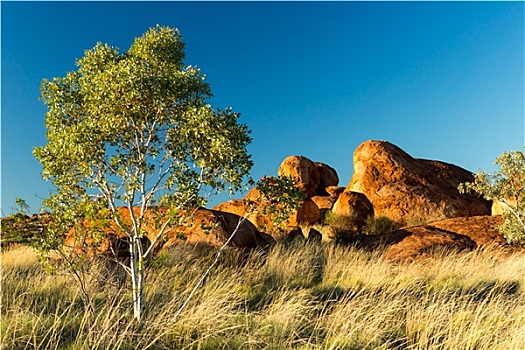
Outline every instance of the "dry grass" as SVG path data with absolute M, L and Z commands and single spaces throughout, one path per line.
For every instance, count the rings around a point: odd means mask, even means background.
M 259 252 L 247 256 L 230 250 L 176 322 L 169 322 L 213 257 L 213 252 L 182 248 L 161 255 L 148 273 L 145 323 L 141 328 L 133 323 L 129 292 L 109 285 L 92 286 L 94 314 L 87 312 L 75 286 L 67 276 L 45 275 L 30 251 L 22 246 L 2 253 L 2 302 L 1 345 L 5 349 L 299 349 L 525 349 L 525 297 L 524 282 L 525 270 L 523 254 L 504 254 L 495 250 L 478 250 L 468 253 L 440 252 L 424 260 L 395 264 L 385 260 L 380 252 L 371 253 L 326 244 L 321 246 L 306 245 L 289 248 L 277 247 L 264 258 Z

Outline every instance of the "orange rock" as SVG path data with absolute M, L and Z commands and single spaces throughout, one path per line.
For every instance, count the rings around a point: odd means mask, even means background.
M 380 246 L 385 246 L 385 257 L 391 260 L 412 260 L 419 257 L 424 257 L 437 248 L 452 248 L 460 250 L 470 250 L 476 248 L 476 243 L 467 236 L 443 230 L 430 226 L 413 226 L 415 227 L 404 228 L 390 233 L 372 236 L 363 236 L 360 245 L 370 249 L 374 249 Z
M 393 233 L 392 236 L 398 235 L 403 239 L 387 248 L 385 252 L 385 257 L 392 260 L 409 260 L 418 257 L 424 257 L 435 248 L 452 248 L 460 250 L 471 250 L 476 248 L 476 243 L 467 236 L 445 231 L 429 226 L 419 226 L 402 229 Z
M 240 199 L 234 199 L 221 203 L 217 205 L 212 208 L 214 210 L 226 212 L 235 214 L 242 217 L 246 217 L 248 213 L 248 206 L 246 205 L 244 200 Z
M 262 203 L 258 200 L 254 201 L 238 199 L 233 199 L 215 206 L 212 210 L 217 210 L 235 214 L 246 218 L 260 230 L 271 230 L 273 226 L 272 220 L 268 215 L 264 215 L 264 203 Z M 259 192 L 255 187 L 247 194 L 253 198 L 261 198 L 256 196 Z M 256 194 L 252 196 L 251 194 Z
M 314 224 L 319 222 L 321 214 L 319 209 L 315 203 L 311 199 L 307 199 L 300 202 L 300 206 L 296 213 L 291 215 L 288 221 L 288 226 L 298 226 L 302 224 Z
M 313 197 L 316 193 L 320 183 L 320 174 L 315 164 L 307 158 L 302 156 L 289 156 L 283 161 L 278 170 L 278 174 L 279 176 L 283 175 L 292 177 L 299 189 L 303 191 L 308 198 Z
M 255 226 L 248 220 L 235 214 L 214 210 L 199 208 L 194 212 L 191 226 L 178 229 L 178 234 L 170 236 L 164 247 L 182 243 L 189 244 L 205 244 L 220 247 L 235 233 L 233 237 L 229 245 L 241 248 L 266 248 L 269 244 L 267 238 L 262 236 Z M 182 232 L 184 239 L 179 236 Z
M 338 216 L 352 217 L 355 226 L 354 230 L 361 230 L 366 224 L 366 219 L 371 216 L 374 216 L 374 208 L 372 204 L 364 194 L 356 192 L 348 192 L 346 191 L 340 194 L 332 209 L 333 213 Z
M 338 197 L 345 189 L 344 187 L 336 186 L 329 186 L 325 188 L 325 190 L 327 193 L 329 195 L 333 197 Z
M 331 210 L 337 200 L 337 197 L 329 196 L 315 196 L 310 199 L 316 204 L 320 211 L 320 216 L 321 222 L 325 216 L 327 212 Z
M 222 246 L 235 231 L 236 233 L 230 244 L 240 248 L 266 247 L 268 243 L 261 235 L 255 226 L 241 216 L 224 212 L 199 208 L 190 217 L 191 223 L 187 225 L 169 225 L 164 232 L 165 241 L 164 248 L 176 244 L 203 244 L 215 246 Z M 80 253 L 99 254 L 114 254 L 124 257 L 127 253 L 127 234 L 120 229 L 113 220 L 104 224 L 100 221 L 95 223 L 85 220 L 83 227 L 90 229 L 97 225 L 96 230 L 101 233 L 101 239 L 97 242 L 91 237 L 83 238 L 83 230 L 71 229 L 66 237 L 65 246 L 71 248 Z M 146 212 L 142 228 L 144 232 L 143 245 L 146 250 L 159 233 L 159 225 L 155 224 L 153 211 Z M 132 220 L 128 208 L 118 207 L 119 219 L 124 227 L 131 227 Z M 140 213 L 140 209 L 136 207 L 132 210 L 137 218 Z M 157 208 L 161 215 L 167 211 L 163 208 Z M 163 242 L 159 242 L 158 250 Z M 88 248 L 94 245 L 94 249 Z
M 451 232 L 468 236 L 479 245 L 506 245 L 506 241 L 502 235 L 498 227 L 502 222 L 502 216 L 475 216 L 473 217 L 464 217 L 448 219 L 442 221 L 434 222 L 428 226 L 430 226 Z
M 460 183 L 473 181 L 473 174 L 466 170 L 454 165 L 438 161 L 415 159 L 393 144 L 383 141 L 366 141 L 357 148 L 354 154 L 354 174 L 346 190 L 364 193 L 373 205 L 376 216 L 388 216 L 391 220 L 405 222 L 413 219 L 429 222 L 454 217 L 484 215 L 490 214 L 490 203 L 485 200 L 474 195 L 466 194 L 460 194 L 457 188 Z
M 317 194 L 322 196 L 329 195 L 325 188 L 332 186 L 337 186 L 339 183 L 339 178 L 337 172 L 333 168 L 326 164 L 319 162 L 314 162 L 315 165 L 320 175 L 320 180 L 317 191 Z

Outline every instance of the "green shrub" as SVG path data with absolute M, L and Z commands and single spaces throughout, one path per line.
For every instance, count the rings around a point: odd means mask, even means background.
M 366 219 L 366 225 L 362 233 L 370 235 L 378 234 L 382 234 L 392 232 L 398 230 L 401 226 L 400 222 L 396 222 L 385 216 L 381 216 L 373 217 L 371 216 Z
M 480 170 L 474 177 L 474 181 L 460 184 L 458 188 L 461 193 L 470 192 L 475 192 L 483 195 L 486 200 L 496 200 L 502 203 L 505 209 L 503 215 L 504 220 L 500 228 L 503 235 L 509 244 L 524 244 L 525 240 L 525 152 L 521 151 L 510 151 L 502 154 L 494 160 L 494 164 L 499 165 L 500 169 L 492 174 Z

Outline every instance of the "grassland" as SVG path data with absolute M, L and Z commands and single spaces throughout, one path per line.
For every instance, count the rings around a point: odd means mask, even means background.
M 215 257 L 213 251 L 188 248 L 180 248 L 161 254 L 148 272 L 144 323 L 140 327 L 133 322 L 130 293 L 112 277 L 105 283 L 88 282 L 92 298 L 88 308 L 78 292 L 78 288 L 67 275 L 50 275 L 45 273 L 30 249 L 24 246 L 13 247 L 2 253 L 1 349 L 280 349 L 525 349 L 525 263 L 523 254 L 484 249 L 466 253 L 437 251 L 427 259 L 401 263 L 388 262 L 380 251 L 366 252 L 353 248 L 328 245 L 301 245 L 289 248 L 278 247 L 265 256 L 260 253 L 252 253 L 247 257 L 237 251 L 229 251 L 178 319 L 172 321 L 173 316 L 206 268 Z

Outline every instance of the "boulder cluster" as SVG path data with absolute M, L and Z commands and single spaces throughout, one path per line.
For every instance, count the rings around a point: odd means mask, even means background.
M 236 232 L 229 244 L 243 248 L 269 247 L 281 239 L 284 243 L 294 237 L 316 241 L 333 238 L 333 231 L 327 228 L 324 238 L 317 229 L 301 235 L 299 226 L 309 226 L 322 223 L 326 216 L 347 218 L 353 225 L 352 230 L 360 233 L 372 217 L 385 217 L 405 228 L 375 236 L 366 236 L 362 241 L 362 245 L 372 247 L 379 243 L 390 245 L 388 255 L 398 259 L 405 252 L 410 255 L 419 254 L 430 246 L 455 246 L 463 249 L 490 242 L 503 243 L 495 228 L 494 220 L 489 218 L 487 223 L 481 219 L 491 214 L 491 203 L 474 194 L 463 194 L 458 191 L 458 184 L 474 180 L 473 173 L 454 165 L 439 161 L 414 158 L 390 142 L 373 140 L 362 143 L 355 151 L 353 157 L 353 176 L 347 187 L 339 187 L 339 177 L 335 169 L 326 164 L 313 161 L 303 156 L 290 156 L 284 159 L 277 172 L 279 176 L 284 175 L 292 178 L 297 188 L 304 192 L 304 199 L 300 201 L 298 210 L 289 217 L 286 223 L 288 227 L 286 236 L 272 230 L 273 221 L 263 210 L 253 211 L 254 206 L 262 209 L 266 204 L 257 188 L 253 188 L 241 199 L 234 199 L 217 205 L 212 209 L 199 208 L 195 210 L 193 224 L 184 226 L 168 227 L 164 247 L 184 243 L 221 246 Z M 471 223 L 478 228 L 491 227 L 490 232 L 473 234 L 464 228 Z M 151 229 L 155 224 L 146 222 L 146 235 L 150 241 L 154 241 L 157 230 Z
M 464 249 L 472 248 L 478 244 L 496 243 L 503 244 L 502 236 L 494 232 L 496 225 L 477 226 L 482 230 L 467 230 L 468 224 L 483 221 L 484 217 L 491 214 L 491 203 L 476 194 L 465 194 L 458 191 L 458 184 L 475 180 L 472 173 L 458 166 L 439 161 L 414 158 L 395 145 L 385 141 L 372 140 L 364 142 L 355 150 L 353 158 L 353 176 L 347 187 L 339 187 L 339 178 L 336 170 L 326 164 L 313 161 L 303 156 L 290 156 L 284 160 L 278 170 L 278 174 L 292 177 L 297 186 L 307 197 L 301 202 L 299 210 L 291 216 L 288 222 L 290 232 L 294 231 L 298 225 L 310 225 L 322 222 L 324 217 L 330 212 L 332 216 L 348 218 L 353 225 L 352 230 L 359 232 L 365 227 L 369 218 L 384 217 L 405 227 L 379 236 L 370 236 L 363 239 L 363 246 L 373 246 L 379 243 L 391 245 L 388 255 L 393 258 L 404 257 L 401 251 L 410 256 L 436 246 L 452 246 Z M 243 200 L 232 200 L 218 205 L 213 209 L 234 213 L 242 217 L 246 201 L 256 201 L 261 198 L 256 189 L 252 189 Z M 253 214 L 246 217 L 260 230 L 268 227 L 269 218 L 259 214 Z M 495 220 L 488 217 L 489 223 Z M 453 224 L 459 221 L 463 224 Z
M 301 190 L 304 195 L 304 199 L 299 202 L 299 208 L 287 219 L 287 226 L 292 229 L 300 225 L 311 225 L 320 222 L 326 212 L 331 209 L 337 199 L 337 195 L 343 191 L 343 188 L 337 187 L 339 180 L 337 173 L 333 168 L 323 163 L 318 162 L 314 162 L 307 158 L 302 156 L 290 156 L 283 161 L 278 170 L 278 175 L 292 178 L 297 188 Z M 270 216 L 266 214 L 264 208 L 266 204 L 263 200 L 260 191 L 256 188 L 252 188 L 243 199 L 234 199 L 217 205 L 212 209 L 236 214 L 240 216 L 244 216 L 249 220 L 260 230 L 270 231 L 275 234 L 272 220 Z M 257 210 L 250 210 L 253 208 L 257 208 Z

